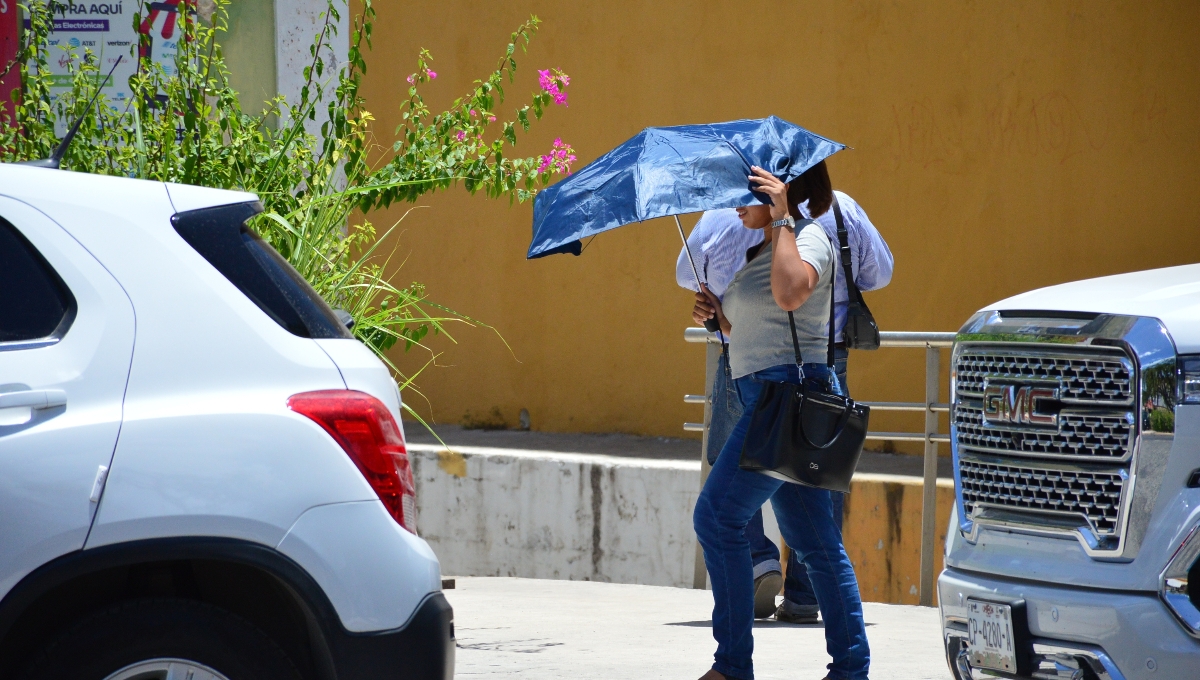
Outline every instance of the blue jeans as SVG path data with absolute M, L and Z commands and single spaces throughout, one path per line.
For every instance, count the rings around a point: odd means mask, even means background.
M 753 516 L 769 498 L 784 538 L 805 565 L 824 619 L 828 653 L 832 658 L 827 676 L 832 680 L 867 680 L 869 651 L 856 576 L 842 544 L 830 492 L 785 482 L 738 468 L 740 453 L 750 422 L 750 416 L 766 382 L 801 383 L 801 373 L 795 365 L 774 367 L 736 380 L 744 408 L 697 501 L 693 519 L 712 584 L 714 601 L 713 634 L 718 644 L 713 669 L 732 679 L 752 680 L 753 572 L 751 550 L 746 529 Z M 803 380 L 810 389 L 829 389 L 831 374 L 825 365 L 805 364 Z
M 715 463 L 733 428 L 743 413 L 742 401 L 727 362 L 727 351 L 722 351 L 712 389 L 712 404 L 706 453 L 710 466 Z M 746 535 L 751 547 L 754 579 L 772 571 L 781 571 L 780 550 L 765 534 L 761 510 L 754 514 L 746 528 Z M 783 597 L 793 604 L 809 607 L 818 606 L 807 571 L 795 550 L 789 554 Z M 844 348 L 835 351 L 835 370 L 844 394 L 849 394 L 846 379 L 848 352 Z M 833 513 L 840 532 L 842 526 L 844 498 L 842 494 L 832 493 Z

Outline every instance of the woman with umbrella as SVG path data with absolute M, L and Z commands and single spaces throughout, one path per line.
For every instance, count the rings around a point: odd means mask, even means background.
M 736 208 L 745 228 L 764 229 L 764 241 L 726 290 L 723 304 L 706 292 L 698 293 L 693 315 L 698 324 L 716 317 L 729 339 L 730 367 L 743 401 L 744 415 L 735 426 L 698 499 L 693 518 L 711 580 L 714 599 L 713 632 L 718 644 L 713 667 L 701 680 L 752 679 L 753 570 L 745 529 L 753 514 L 770 498 L 787 545 L 803 555 L 825 622 L 827 649 L 832 659 L 827 680 L 867 680 L 869 651 L 856 577 L 843 546 L 829 491 L 791 483 L 739 468 L 738 462 L 757 401 L 766 382 L 802 384 L 810 391 L 842 393 L 835 375 L 824 362 L 835 259 L 833 247 L 821 227 L 801 214 L 799 206 L 807 200 L 810 212 L 817 217 L 830 207 L 833 197 L 825 162 L 820 162 L 788 184 L 756 166 L 748 179 L 771 203 Z M 797 367 L 787 313 L 792 312 L 803 364 Z
M 722 123 L 648 128 L 574 174 L 539 193 L 535 201 L 533 235 L 527 255 L 530 259 L 561 253 L 582 253 L 581 239 L 658 217 L 675 216 L 675 226 L 687 245 L 678 215 L 734 206 L 745 227 L 764 230 L 764 241 L 725 291 L 724 308 L 715 297 L 699 294 L 693 318 L 716 331 L 715 320 L 730 338 L 730 365 L 745 408 L 698 498 L 693 518 L 714 590 L 713 634 L 718 643 L 714 666 L 701 680 L 752 680 L 753 566 L 744 528 L 756 511 L 770 498 L 784 539 L 804 560 L 824 618 L 828 652 L 833 657 L 827 680 L 867 680 L 869 653 L 856 577 L 844 549 L 828 490 L 791 483 L 739 466 L 750 428 L 755 408 L 768 383 L 803 385 L 811 392 L 842 394 L 834 373 L 829 329 L 835 250 L 821 228 L 798 209 L 805 200 L 814 218 L 824 213 L 834 200 L 824 159 L 847 147 L 776 117 Z M 850 450 L 840 483 L 828 488 L 845 488 L 859 453 Z M 798 348 L 793 348 L 790 324 L 794 318 Z M 704 282 L 692 262 L 697 288 Z

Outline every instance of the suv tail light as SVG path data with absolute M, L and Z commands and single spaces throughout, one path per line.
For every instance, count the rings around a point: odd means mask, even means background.
M 288 408 L 313 420 L 329 433 L 351 458 L 395 520 L 406 529 L 415 534 L 417 524 L 414 481 L 404 441 L 398 424 L 382 402 L 367 393 L 348 390 L 323 390 L 292 395 L 288 401 Z

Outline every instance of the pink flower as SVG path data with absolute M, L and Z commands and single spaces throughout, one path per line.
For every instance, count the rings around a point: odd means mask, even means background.
M 576 161 L 576 157 L 571 146 L 562 142 L 561 138 L 556 138 L 550 153 L 540 156 L 537 171 L 540 175 L 549 172 L 571 174 L 571 164 Z
M 539 85 L 543 90 L 551 95 L 555 104 L 567 106 L 567 94 L 562 90 L 569 85 L 570 80 L 569 76 L 564 73 L 559 69 L 555 69 L 539 70 Z
M 490 115 L 487 116 L 487 120 L 490 124 L 490 122 L 494 122 L 497 118 L 493 115 L 488 114 Z
M 456 139 L 461 142 L 465 140 L 466 136 L 466 132 L 461 130 L 456 133 Z
M 478 115 L 476 110 L 472 108 L 472 109 L 469 110 L 469 114 L 472 118 Z
M 433 80 L 437 78 L 437 73 L 429 69 L 425 69 L 425 75 L 431 80 Z
M 411 86 L 411 84 L 415 84 L 415 74 L 411 74 L 413 75 L 408 76 L 406 80 Z

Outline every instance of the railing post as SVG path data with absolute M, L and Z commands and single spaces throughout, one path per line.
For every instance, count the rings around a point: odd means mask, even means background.
M 920 571 L 920 606 L 933 606 L 935 559 L 937 471 L 938 466 L 937 445 L 933 438 L 938 428 L 938 414 L 933 407 L 939 401 L 940 359 L 940 348 L 928 343 L 926 349 L 925 421 L 924 466 Z
M 705 388 L 704 393 L 706 397 L 704 408 L 704 426 L 700 456 L 701 471 L 700 480 L 701 491 L 712 468 L 707 460 L 707 450 L 712 411 L 713 397 L 713 389 L 718 362 L 721 350 L 719 345 L 712 342 L 706 342 Z M 707 572 L 702 547 L 697 541 L 695 557 L 693 584 L 693 589 L 707 589 Z

